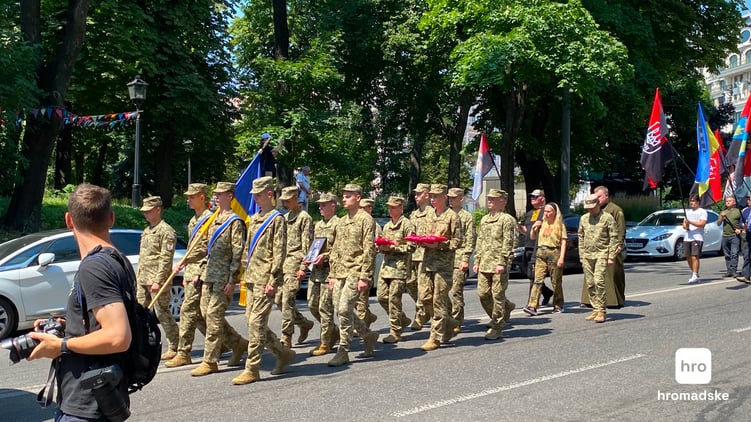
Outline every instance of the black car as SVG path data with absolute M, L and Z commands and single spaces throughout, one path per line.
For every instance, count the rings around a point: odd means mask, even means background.
M 570 215 L 563 218 L 567 233 L 568 240 L 567 245 L 567 249 L 564 266 L 564 271 L 577 271 L 581 270 L 581 264 L 579 260 L 578 243 L 578 232 L 580 217 L 579 215 Z M 515 249 L 514 256 L 509 274 L 517 276 L 526 276 L 527 270 L 523 259 L 524 253 L 523 236 L 520 236 L 520 246 Z

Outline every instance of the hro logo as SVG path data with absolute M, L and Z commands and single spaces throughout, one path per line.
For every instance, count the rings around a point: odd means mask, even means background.
M 675 379 L 678 384 L 706 384 L 710 383 L 712 375 L 712 355 L 710 350 L 706 348 L 681 348 L 676 350 L 675 355 Z

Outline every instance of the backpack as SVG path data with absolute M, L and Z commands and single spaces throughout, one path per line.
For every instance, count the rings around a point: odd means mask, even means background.
M 128 384 L 128 390 L 129 394 L 142 389 L 146 385 L 153 379 L 159 366 L 162 346 L 161 341 L 161 333 L 158 325 L 158 321 L 154 314 L 136 300 L 134 289 L 135 282 L 133 269 L 129 261 L 116 250 L 112 249 L 106 254 L 95 253 L 89 256 L 100 257 L 109 267 L 111 271 L 117 275 L 121 293 L 128 316 L 132 337 L 130 347 L 123 355 L 122 368 L 125 380 Z M 113 258 L 127 270 L 130 279 L 125 282 L 119 276 L 120 272 L 117 271 L 106 256 Z M 88 312 L 84 312 L 85 323 L 88 332 Z M 79 291 L 79 295 L 85 305 L 85 300 Z M 80 291 L 80 286 L 76 286 Z

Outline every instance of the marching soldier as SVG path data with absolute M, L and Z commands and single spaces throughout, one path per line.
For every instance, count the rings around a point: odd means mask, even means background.
M 463 231 L 464 236 L 461 244 L 455 255 L 453 277 L 451 293 L 452 305 L 452 318 L 456 319 L 460 325 L 456 329 L 459 333 L 464 319 L 464 286 L 468 277 L 470 257 L 475 247 L 475 234 L 474 219 L 472 215 L 461 206 L 464 198 L 464 190 L 460 188 L 451 188 L 448 192 L 449 207 L 455 212 L 459 218 Z
M 424 324 L 430 319 L 426 314 L 418 292 L 418 280 L 419 268 L 422 263 L 425 250 L 421 245 L 417 245 L 411 257 L 412 261 L 410 275 L 406 285 L 407 292 L 415 302 L 416 310 L 415 316 L 411 325 L 411 329 L 416 331 L 421 330 Z M 426 235 L 426 220 L 434 215 L 434 211 L 430 204 L 430 184 L 418 183 L 414 191 L 415 201 L 418 208 L 412 211 L 410 215 L 410 219 L 415 230 L 416 235 Z
M 248 337 L 249 341 L 248 352 L 244 371 L 232 380 L 233 385 L 242 385 L 251 383 L 260 379 L 259 370 L 263 351 L 267 346 L 278 360 L 271 372 L 272 375 L 280 375 L 294 358 L 295 352 L 282 344 L 274 333 L 268 326 L 268 321 L 276 291 L 284 285 L 284 273 L 283 266 L 285 261 L 287 244 L 285 219 L 273 206 L 275 183 L 271 177 L 265 176 L 254 180 L 251 192 L 260 210 L 250 218 L 248 234 L 246 270 L 243 277 L 247 290 L 246 316 L 248 320 Z
M 147 308 L 152 300 L 152 296 L 160 290 L 161 286 L 170 276 L 173 264 L 176 240 L 176 234 L 173 228 L 162 219 L 162 199 L 156 195 L 144 199 L 143 205 L 140 209 L 149 224 L 142 233 L 141 238 L 137 276 L 138 287 L 137 294 L 137 301 Z M 169 360 L 176 356 L 179 339 L 179 332 L 177 324 L 169 308 L 170 292 L 166 291 L 160 295 L 155 306 L 156 314 L 164 330 L 168 343 L 168 350 L 161 356 L 161 360 Z
M 338 198 L 330 193 L 323 193 L 317 202 L 322 219 L 315 224 L 314 234 L 315 238 L 326 238 L 326 241 L 320 253 L 312 262 L 313 266 L 309 279 L 307 297 L 310 311 L 321 324 L 320 345 L 311 351 L 311 355 L 320 356 L 329 352 L 334 346 L 338 340 L 339 330 L 334 321 L 334 308 L 332 292 L 328 287 L 328 280 L 330 269 L 330 254 L 331 246 L 335 240 L 335 228 L 339 220 L 336 214 Z
M 200 278 L 203 282 L 201 291 L 200 310 L 206 321 L 206 335 L 202 363 L 191 371 L 191 375 L 196 377 L 218 372 L 218 363 L 222 344 L 227 341 L 233 344 L 244 340 L 234 330 L 225 333 L 225 314 L 235 290 L 240 273 L 245 231 L 244 222 L 231 210 L 231 202 L 234 197 L 235 184 L 230 182 L 218 182 L 214 194 L 219 207 L 218 213 L 208 229 L 208 238 L 206 264 L 203 268 Z
M 368 289 L 369 280 L 373 278 L 374 226 L 372 218 L 358 206 L 362 193 L 362 188 L 355 184 L 346 184 L 343 190 L 343 204 L 348 213 L 340 218 L 335 230 L 335 241 L 331 250 L 331 270 L 328 283 L 333 292 L 333 301 L 340 323 L 340 338 L 337 353 L 327 364 L 333 367 L 349 364 L 349 352 L 354 330 L 358 332 L 364 343 L 364 351 L 357 357 L 371 357 L 374 353 L 374 349 L 379 333 L 369 330 L 364 322 L 354 313 L 359 292 Z
M 193 363 L 190 355 L 197 328 L 205 337 L 206 329 L 205 320 L 200 310 L 200 303 L 202 282 L 201 277 L 202 268 L 206 263 L 206 257 L 209 238 L 198 232 L 212 215 L 207 206 L 208 188 L 206 184 L 200 183 L 192 183 L 184 194 L 187 198 L 188 205 L 195 213 L 188 223 L 188 231 L 190 235 L 189 245 L 189 251 L 184 258 L 182 266 L 176 266 L 173 271 L 175 274 L 184 269 L 183 279 L 184 297 L 180 312 L 179 335 L 179 342 L 176 356 L 164 364 L 168 367 L 177 367 Z M 232 350 L 232 357 L 228 360 L 228 365 L 233 366 L 239 364 L 241 359 L 247 348 L 247 340 L 243 339 L 224 318 L 224 331 L 223 350 Z
M 579 254 L 584 274 L 584 281 L 589 293 L 589 299 L 594 311 L 584 319 L 600 323 L 606 321 L 606 295 L 605 278 L 608 266 L 613 265 L 617 251 L 617 235 L 615 231 L 615 221 L 611 215 L 601 210 L 597 194 L 591 194 L 585 200 L 584 207 L 589 212 L 581 217 L 578 231 L 579 239 Z
M 394 243 L 379 245 L 378 249 L 384 256 L 379 273 L 377 292 L 379 302 L 389 316 L 390 334 L 383 339 L 383 343 L 396 343 L 400 341 L 403 330 L 411 321 L 404 314 L 402 308 L 402 298 L 406 288 L 406 282 L 411 269 L 411 253 L 415 248 L 414 244 L 405 241 L 404 237 L 411 235 L 414 231 L 412 224 L 403 214 L 404 197 L 392 196 L 388 200 L 387 205 L 391 220 L 384 225 L 381 237 L 389 240 Z
M 419 297 L 423 305 L 426 315 L 431 318 L 431 328 L 430 339 L 420 347 L 426 351 L 431 351 L 439 348 L 442 342 L 448 342 L 456 333 L 455 329 L 460 325 L 451 315 L 451 303 L 449 297 L 452 285 L 455 252 L 461 244 L 463 237 L 461 223 L 455 212 L 448 207 L 447 198 L 447 186 L 440 184 L 432 184 L 429 192 L 431 203 L 434 209 L 434 213 L 426 219 L 426 235 L 446 238 L 442 241 L 421 243 L 425 250 L 418 280 Z
M 371 279 L 369 283 L 368 289 L 360 292 L 356 307 L 356 312 L 359 318 L 363 320 L 368 328 L 370 328 L 371 324 L 377 320 L 377 316 L 370 311 L 369 304 L 370 291 L 373 286 L 375 280 Z M 372 216 L 374 205 L 374 200 L 367 198 L 365 199 L 361 199 L 359 203 L 360 208 L 368 214 Z M 374 237 L 382 237 L 382 227 L 373 219 L 374 231 Z M 375 269 L 377 251 L 372 254 L 373 260 L 373 266 Z
M 280 198 L 284 206 L 288 211 L 285 216 L 287 224 L 287 251 L 284 266 L 284 283 L 277 293 L 277 303 L 281 302 L 282 316 L 282 342 L 286 347 L 291 347 L 295 324 L 300 327 L 300 332 L 297 343 L 304 343 L 314 323 L 303 316 L 296 307 L 296 296 L 300 286 L 300 281 L 306 276 L 306 265 L 302 262 L 312 243 L 313 225 L 311 216 L 303 209 L 298 201 L 299 190 L 295 185 L 283 188 Z
M 478 231 L 474 269 L 478 275 L 478 295 L 483 308 L 490 318 L 489 328 L 484 338 L 488 340 L 496 340 L 501 338 L 503 325 L 508 305 L 505 296 L 509 277 L 508 273 L 513 258 L 516 220 L 505 211 L 508 195 L 505 191 L 498 189 L 490 189 L 487 195 L 487 202 L 489 213 L 482 217 Z

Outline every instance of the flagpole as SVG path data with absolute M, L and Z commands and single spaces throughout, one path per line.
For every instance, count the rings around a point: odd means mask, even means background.
M 680 177 L 677 164 L 675 159 L 673 160 L 676 176 L 682 208 L 684 212 L 684 219 L 686 213 L 685 200 L 683 195 Z M 683 161 L 682 157 L 678 153 L 678 152 L 669 140 L 666 140 L 666 143 L 670 146 L 674 156 L 679 158 Z M 685 160 L 684 163 L 685 165 Z

